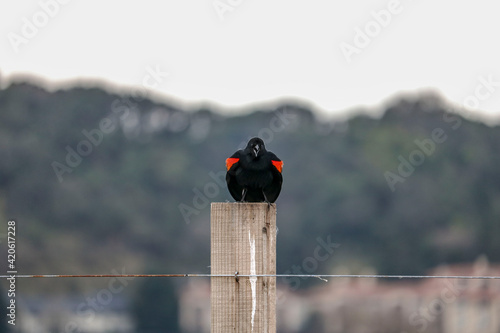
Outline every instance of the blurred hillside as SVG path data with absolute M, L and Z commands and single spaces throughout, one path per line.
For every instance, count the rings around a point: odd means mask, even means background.
M 17 220 L 18 273 L 57 274 L 111 273 L 112 268 L 127 273 L 155 272 L 160 273 L 209 272 L 210 259 L 209 240 L 210 202 L 232 200 L 223 182 L 225 158 L 229 156 L 252 136 L 261 135 L 268 147 L 284 161 L 284 186 L 278 203 L 278 273 L 283 273 L 312 255 L 319 237 L 340 244 L 331 258 L 319 264 L 315 273 L 328 273 L 338 267 L 348 267 L 352 273 L 368 265 L 385 274 L 419 274 L 441 263 L 470 261 L 485 253 L 491 261 L 500 261 L 500 243 L 495 238 L 500 232 L 500 128 L 469 121 L 450 111 L 440 99 L 433 96 L 393 101 L 379 120 L 359 115 L 344 123 L 322 120 L 304 106 L 285 105 L 272 110 L 259 110 L 242 116 L 226 117 L 206 109 L 187 111 L 143 99 L 114 95 L 99 89 L 76 88 L 50 93 L 35 85 L 18 83 L 0 91 L 0 218 Z M 71 280 L 57 284 L 77 289 L 85 287 L 86 280 Z M 0 270 L 6 271 L 4 258 Z

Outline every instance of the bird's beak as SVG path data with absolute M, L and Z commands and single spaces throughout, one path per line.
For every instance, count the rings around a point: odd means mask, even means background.
M 260 146 L 259 145 L 255 145 L 253 149 L 255 156 L 256 158 L 260 150 Z

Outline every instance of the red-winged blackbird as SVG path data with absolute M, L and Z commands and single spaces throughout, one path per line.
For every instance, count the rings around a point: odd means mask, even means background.
M 239 150 L 226 160 L 226 180 L 230 194 L 236 201 L 247 202 L 266 202 L 271 203 L 275 202 L 280 193 L 282 185 L 282 174 L 281 174 L 283 163 L 275 154 L 266 150 L 263 140 L 257 137 L 250 140 L 244 150 Z

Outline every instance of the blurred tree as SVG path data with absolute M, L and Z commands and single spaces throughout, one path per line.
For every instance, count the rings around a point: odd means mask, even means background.
M 0 322 L 0 333 L 6 333 L 11 332 L 13 331 L 12 327 L 16 327 L 7 323 L 10 318 L 8 317 L 4 317 Z M 0 295 L 2 295 L 0 298 L 0 307 L 3 311 L 7 308 L 7 304 L 5 300 L 7 293 L 3 288 L 0 288 Z M 17 319 L 19 318 L 16 318 L 16 323 L 18 323 Z
M 318 120 L 313 112 L 299 105 L 284 105 L 272 110 L 261 110 L 230 118 L 207 110 L 186 112 L 171 105 L 107 93 L 100 89 L 74 88 L 62 91 L 48 92 L 33 84 L 19 83 L 0 90 L 0 205 L 4 205 L 4 216 L 18 219 L 18 263 L 25 272 L 99 273 L 109 270 L 110 261 L 141 273 L 146 262 L 157 267 L 169 267 L 170 272 L 209 272 L 209 202 L 231 200 L 224 183 L 224 160 L 252 136 L 261 135 L 268 147 L 285 162 L 283 191 L 278 200 L 278 273 L 297 266 L 304 272 L 303 260 L 314 255 L 318 237 L 329 237 L 341 246 L 326 260 L 319 263 L 314 273 L 327 273 L 339 266 L 347 266 L 352 270 L 371 265 L 379 272 L 387 274 L 421 274 L 439 263 L 469 261 L 484 253 L 492 262 L 500 261 L 500 244 L 495 237 L 500 231 L 500 128 L 465 119 L 447 110 L 443 102 L 427 96 L 394 100 L 380 119 L 360 114 L 346 121 Z M 387 171 L 401 177 L 392 190 L 384 176 Z M 52 169 L 55 161 L 68 168 L 60 180 Z M 436 129 L 447 139 L 441 142 L 430 141 Z M 191 208 L 187 217 L 179 208 L 182 204 Z M 26 284 L 27 291 L 39 292 L 40 288 Z M 69 287 L 65 282 L 49 288 Z M 101 131 L 102 124 L 106 124 L 111 130 Z M 307 279 L 301 286 L 317 282 Z
M 179 332 L 178 317 L 178 300 L 172 279 L 168 278 L 150 278 L 143 279 L 133 299 L 132 311 L 132 315 L 135 319 L 137 332 L 146 333 L 175 333 Z

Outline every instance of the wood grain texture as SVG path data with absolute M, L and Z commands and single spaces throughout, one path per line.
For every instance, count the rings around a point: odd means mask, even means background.
M 264 203 L 212 203 L 211 208 L 211 274 L 219 274 L 276 274 L 276 205 Z M 276 333 L 276 277 L 211 277 L 211 333 L 241 332 Z

